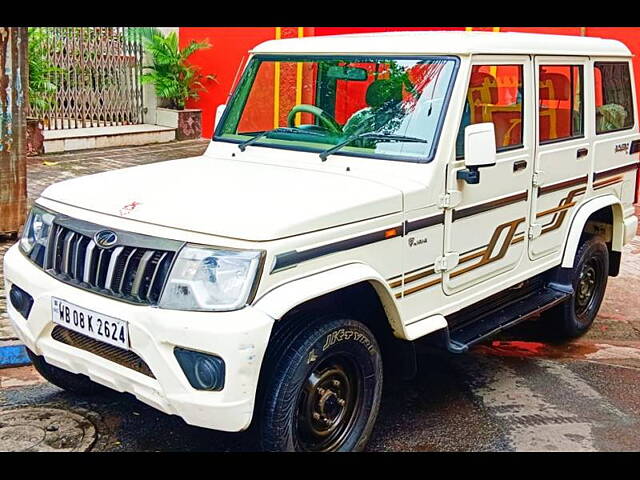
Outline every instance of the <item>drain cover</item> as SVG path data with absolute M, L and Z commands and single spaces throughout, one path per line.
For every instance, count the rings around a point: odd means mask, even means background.
M 96 429 L 90 421 L 81 415 L 61 409 L 45 408 L 27 408 L 15 410 L 0 412 L 0 451 L 44 451 L 48 452 L 57 451 L 86 451 L 92 446 L 96 438 Z

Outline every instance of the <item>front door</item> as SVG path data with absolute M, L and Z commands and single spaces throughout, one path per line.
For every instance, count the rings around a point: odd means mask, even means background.
M 452 254 L 454 269 L 448 264 L 443 280 L 444 292 L 449 295 L 456 294 L 477 285 L 492 281 L 512 270 L 523 260 L 527 236 L 531 185 L 533 168 L 533 94 L 531 62 L 528 56 L 475 57 L 470 77 L 466 105 L 458 139 L 456 161 L 449 166 L 447 184 L 454 206 L 445 216 L 445 254 Z M 478 184 L 469 184 L 457 178 L 457 172 L 464 169 L 464 129 L 467 125 L 487 122 L 494 123 L 496 133 L 497 161 L 495 166 L 480 169 L 480 180 Z
M 538 129 L 533 197 L 531 215 L 531 239 L 529 243 L 529 257 L 534 261 L 547 256 L 560 253 L 569 224 L 570 213 L 583 198 L 588 184 L 592 153 L 588 139 L 591 133 L 585 130 L 585 118 L 592 118 L 591 102 L 586 102 L 589 82 L 592 73 L 587 70 L 587 59 L 566 57 L 559 59 L 552 57 L 536 57 L 535 66 Z

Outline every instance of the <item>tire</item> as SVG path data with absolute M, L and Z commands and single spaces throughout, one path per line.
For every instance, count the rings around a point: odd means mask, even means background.
M 88 377 L 84 375 L 71 373 L 47 363 L 42 356 L 38 356 L 28 349 L 26 349 L 29 357 L 38 373 L 49 382 L 66 391 L 82 395 L 95 395 L 107 392 L 108 388 L 91 381 Z
M 267 354 L 258 410 L 258 437 L 262 449 L 268 451 L 362 451 L 371 434 L 380 405 L 383 377 L 382 361 L 379 346 L 373 334 L 365 325 L 355 320 L 338 318 L 305 320 L 297 318 L 274 334 Z
M 593 237 L 583 242 L 576 254 L 573 267 L 569 275 L 574 292 L 570 299 L 543 314 L 543 319 L 550 329 L 550 333 L 556 338 L 565 340 L 577 338 L 583 335 L 590 329 L 603 301 L 607 283 L 609 270 L 609 250 L 601 237 Z

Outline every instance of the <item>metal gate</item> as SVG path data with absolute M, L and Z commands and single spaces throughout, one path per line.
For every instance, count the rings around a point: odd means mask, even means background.
M 141 83 L 143 50 L 142 43 L 138 29 L 127 27 L 38 27 L 30 31 L 30 42 L 37 40 L 41 47 L 31 49 L 30 54 L 40 55 L 38 60 L 45 65 L 43 77 L 51 92 L 46 102 L 30 103 L 30 115 L 42 119 L 46 129 L 66 129 L 138 124 L 143 123 L 143 100 Z

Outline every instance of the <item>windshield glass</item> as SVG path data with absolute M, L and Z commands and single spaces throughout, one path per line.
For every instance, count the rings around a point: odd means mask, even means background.
M 334 153 L 410 161 L 429 161 L 433 156 L 457 67 L 457 60 L 450 57 L 395 58 L 387 57 L 278 57 L 258 56 L 251 61 L 216 132 L 216 140 L 309 151 L 323 152 L 354 138 Z M 373 132 L 378 135 L 360 135 Z

